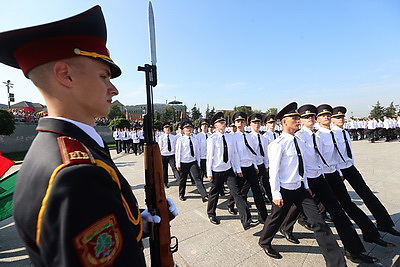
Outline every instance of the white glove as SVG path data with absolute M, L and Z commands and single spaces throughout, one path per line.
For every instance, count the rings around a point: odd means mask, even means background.
M 159 223 L 161 222 L 161 218 L 157 215 L 151 215 L 148 210 L 149 209 L 145 209 L 141 214 L 142 218 L 143 228 L 143 232 L 145 233 L 149 233 L 149 224 L 147 223 Z
M 169 211 L 175 216 L 179 215 L 178 214 L 178 211 L 176 207 L 176 205 L 171 198 L 167 197 L 166 196 L 167 203 L 168 201 Z

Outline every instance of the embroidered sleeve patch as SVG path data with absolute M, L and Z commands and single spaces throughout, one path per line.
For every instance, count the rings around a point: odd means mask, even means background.
M 63 162 L 65 165 L 84 164 L 95 164 L 95 161 L 91 153 L 86 146 L 79 141 L 73 138 L 65 136 L 57 138 Z
M 115 216 L 111 214 L 99 220 L 84 230 L 74 238 L 74 246 L 83 266 L 112 266 L 120 252 L 122 247 L 122 235 L 117 222 Z

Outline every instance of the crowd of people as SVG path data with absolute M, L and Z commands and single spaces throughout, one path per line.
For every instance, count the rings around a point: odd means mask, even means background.
M 175 134 L 169 122 L 163 125 L 163 132 L 155 131 L 155 137 L 161 150 L 165 188 L 169 187 L 168 165 L 172 169 L 174 177 L 179 184 L 179 200 L 186 201 L 186 185 L 190 178 L 198 191 L 202 202 L 207 202 L 207 214 L 211 223 L 218 225 L 220 221 L 216 214 L 219 196 L 228 193 L 228 212 L 239 217 L 245 231 L 259 223 L 264 224 L 259 243 L 267 255 L 274 258 L 282 258 L 281 254 L 272 247 L 272 240 L 279 230 L 287 240 L 296 244 L 301 243 L 293 232 L 293 227 L 296 221 L 308 229 L 314 232 L 328 266 L 345 266 L 343 254 L 336 242 L 326 222 L 333 222 L 341 239 L 348 259 L 371 263 L 379 261 L 375 257 L 365 254 L 365 248 L 354 228 L 350 218 L 360 227 L 364 241 L 386 247 L 392 247 L 396 245 L 381 239 L 380 231 L 400 236 L 399 232 L 395 230 L 393 221 L 385 208 L 372 192 L 354 165 L 351 140 L 361 140 L 359 128 L 354 133 L 354 120 L 345 120 L 346 107 L 340 107 L 304 105 L 298 108 L 296 103 L 292 103 L 275 115 L 263 116 L 259 114 L 247 115 L 243 112 L 236 112 L 230 120 L 234 122 L 228 126 L 222 113 L 217 113 L 211 120 L 201 119 L 200 129 L 196 129 L 190 120 L 182 121 Z M 342 180 L 347 180 L 362 199 L 376 220 L 376 226 L 371 220 L 351 199 Z M 387 122 L 382 124 L 380 136 L 390 140 L 398 136 L 398 123 L 392 119 L 390 124 L 392 128 L 386 129 Z M 250 188 L 258 213 L 258 220 L 253 222 L 249 208 L 248 195 Z M 204 176 L 212 183 L 207 193 L 204 184 Z M 266 208 L 271 203 L 271 214 Z M 367 130 L 365 136 L 372 135 Z
M 9 111 L 13 116 L 15 122 L 35 123 L 37 123 L 38 122 L 40 118 L 47 116 L 47 112 L 35 112 L 30 110 L 18 109 L 10 109 Z

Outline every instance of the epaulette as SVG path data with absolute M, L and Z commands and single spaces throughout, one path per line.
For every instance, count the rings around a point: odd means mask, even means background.
M 94 158 L 92 154 L 86 146 L 78 140 L 67 136 L 62 136 L 57 138 L 58 143 L 63 163 L 68 166 L 68 165 L 89 164 L 95 165 L 96 163 Z
M 279 136 L 274 140 L 277 142 L 281 142 L 279 141 L 283 140 L 283 136 L 281 135 Z

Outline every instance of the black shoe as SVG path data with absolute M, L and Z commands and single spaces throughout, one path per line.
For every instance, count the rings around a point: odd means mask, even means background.
M 165 188 L 169 188 L 170 186 L 167 184 L 165 184 Z
M 383 239 L 379 238 L 376 239 L 371 241 L 367 241 L 367 242 L 374 243 L 378 245 L 383 247 L 392 248 L 396 247 L 396 245 L 392 243 L 384 241 Z
M 202 201 L 203 203 L 208 202 L 208 197 L 206 196 L 202 198 Z
M 267 246 L 260 245 L 263 249 L 266 254 L 271 257 L 277 259 L 281 259 L 282 257 L 282 255 L 280 253 L 273 249 L 271 245 L 265 245 Z
M 228 212 L 232 215 L 237 215 L 237 210 L 233 207 L 228 207 Z
M 259 223 L 258 221 L 254 221 L 250 220 L 248 221 L 244 224 L 243 225 L 244 230 L 247 230 L 258 225 Z
M 301 243 L 300 242 L 293 234 L 294 233 L 291 233 L 284 231 L 281 229 L 280 228 L 280 232 L 286 239 L 287 240 L 292 243 L 297 244 Z
M 216 225 L 220 224 L 220 222 L 216 217 L 215 215 L 209 215 L 209 220 L 212 224 L 216 224 Z
M 395 229 L 392 227 L 388 228 L 378 227 L 377 229 L 382 232 L 385 232 L 395 236 L 400 236 L 400 232 Z
M 345 251 L 345 257 L 350 260 L 352 261 L 355 260 L 359 260 L 366 263 L 376 263 L 380 261 L 376 258 L 362 253 L 358 254 L 354 254 L 347 251 Z
M 186 201 L 186 197 L 184 196 L 179 196 L 179 199 L 182 201 Z

